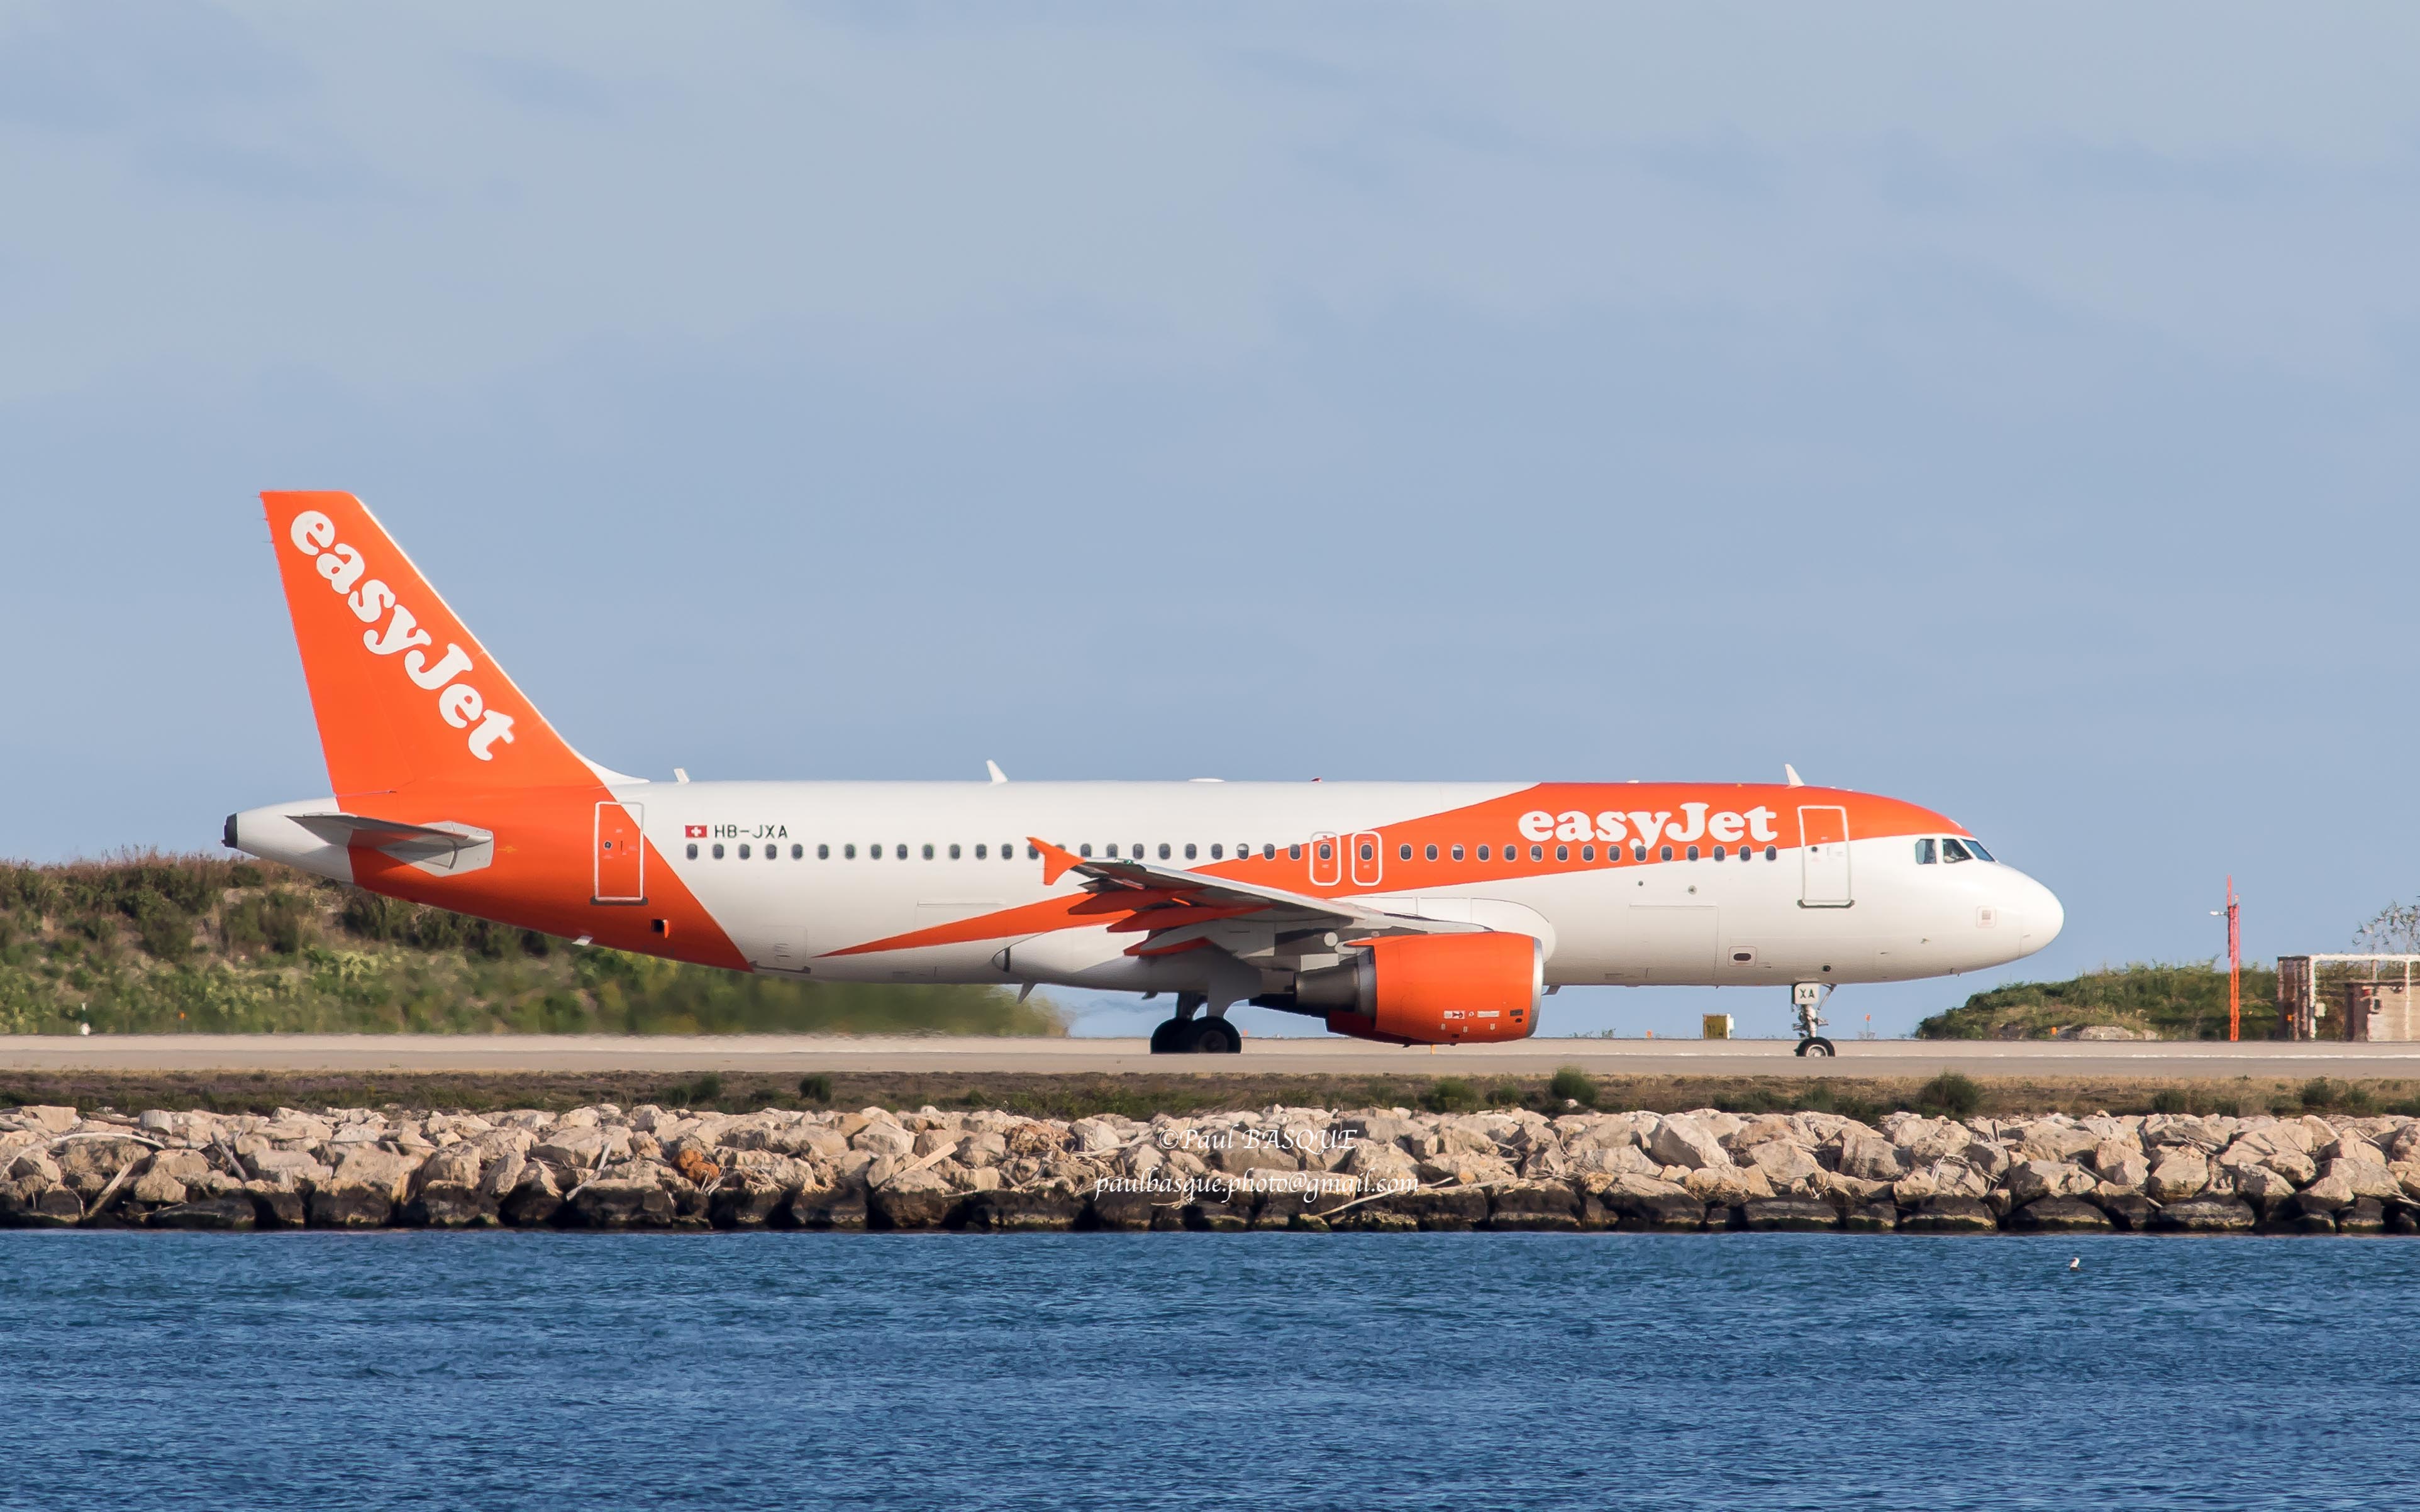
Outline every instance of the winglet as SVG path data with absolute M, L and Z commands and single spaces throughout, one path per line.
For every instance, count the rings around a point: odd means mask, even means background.
M 995 785 L 1007 783 L 1008 778 L 995 761 L 987 759 L 985 763 L 990 783 Z
M 1070 870 L 1081 864 L 1081 857 L 1036 837 L 1029 837 L 1028 843 L 1040 853 L 1043 861 L 1045 886 L 1053 886 Z
M 1791 764 L 1785 763 L 1784 767 L 1787 785 L 1791 787 L 1800 787 L 1805 785 L 1803 780 Z

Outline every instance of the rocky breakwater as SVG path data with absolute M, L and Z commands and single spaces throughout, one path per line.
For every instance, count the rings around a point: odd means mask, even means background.
M 1897 1113 L 1874 1126 L 1826 1114 L 1491 1111 L 1464 1115 L 1285 1107 L 1185 1118 L 1035 1119 L 995 1111 L 720 1112 L 602 1106 L 490 1114 L 282 1109 L 269 1116 L 154 1111 L 132 1117 L 41 1106 L 0 1112 L 0 1225 L 205 1229 L 536 1227 L 608 1229 L 1553 1229 L 2420 1233 L 2420 1120 L 2401 1118 L 2049 1117 L 1961 1121 Z

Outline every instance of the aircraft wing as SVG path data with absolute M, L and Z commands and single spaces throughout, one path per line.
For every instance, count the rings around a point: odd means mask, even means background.
M 1111 896 L 1121 891 L 1160 895 L 1166 901 L 1146 906 L 1122 928 L 1157 931 L 1225 918 L 1294 929 L 1326 927 L 1346 933 L 1484 933 L 1484 925 L 1388 913 L 1349 900 L 1323 898 L 1135 859 L 1081 857 L 1036 838 L 1028 839 L 1043 856 L 1046 886 L 1071 872 L 1085 878 L 1087 889 Z

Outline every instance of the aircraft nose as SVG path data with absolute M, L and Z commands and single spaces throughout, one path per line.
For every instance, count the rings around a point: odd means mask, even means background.
M 2008 910 L 2020 920 L 2025 954 L 2046 948 L 2062 932 L 2065 918 L 2063 906 L 2055 894 L 2039 881 L 2020 872 L 2013 875 L 2011 881 L 2015 884 Z

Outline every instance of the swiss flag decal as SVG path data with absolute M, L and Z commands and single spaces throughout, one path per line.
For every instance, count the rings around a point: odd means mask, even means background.
M 684 828 L 685 839 L 703 839 L 708 834 L 708 826 L 702 825 L 687 825 Z

